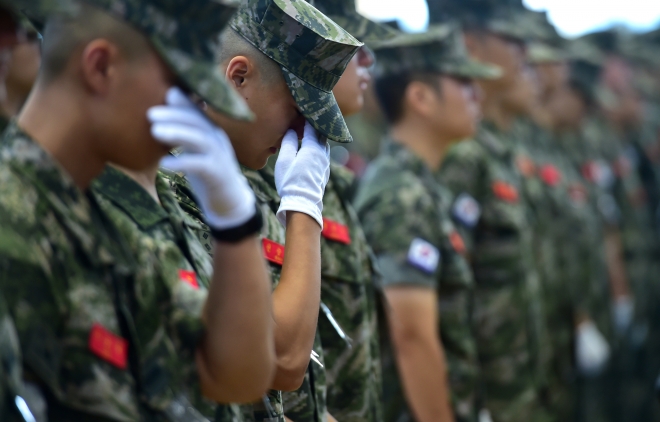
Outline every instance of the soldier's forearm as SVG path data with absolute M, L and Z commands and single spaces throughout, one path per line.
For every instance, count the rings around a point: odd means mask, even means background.
M 320 258 L 320 238 L 321 230 L 317 222 L 305 214 L 294 212 L 287 212 L 286 248 L 280 281 L 273 294 L 273 303 L 275 323 L 275 342 L 277 361 L 276 373 L 272 388 L 287 391 L 296 390 L 302 382 L 309 362 L 315 336 L 320 304 Z
M 214 258 L 214 274 L 204 312 L 204 318 L 207 331 L 199 350 L 207 372 L 206 391 L 211 390 L 216 401 L 227 402 L 243 402 L 259 398 L 269 388 L 274 368 L 275 356 L 274 349 L 271 292 L 271 283 L 261 253 L 260 245 L 256 235 L 237 243 L 216 243 Z

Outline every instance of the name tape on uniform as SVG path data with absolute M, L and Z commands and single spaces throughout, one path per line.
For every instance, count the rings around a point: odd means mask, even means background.
M 492 189 L 496 197 L 506 202 L 514 203 L 518 201 L 519 197 L 518 191 L 516 187 L 506 182 L 502 181 L 497 181 L 492 184 Z
M 324 226 L 322 232 L 322 236 L 329 240 L 335 241 L 347 245 L 351 244 L 350 232 L 348 226 L 332 220 L 323 217 Z
M 196 273 L 193 271 L 186 270 L 182 269 L 179 270 L 179 275 L 180 281 L 181 281 L 189 285 L 195 289 L 199 289 L 199 282 L 198 284 Z
M 536 166 L 533 160 L 528 156 L 523 154 L 519 154 L 515 159 L 516 165 L 521 175 L 528 178 L 534 176 L 536 173 Z
M 415 238 L 411 243 L 407 258 L 409 263 L 419 269 L 427 273 L 431 274 L 435 272 L 438 266 L 440 258 L 440 251 L 432 244 L 420 238 Z
M 543 181 L 549 186 L 554 187 L 560 183 L 562 179 L 562 174 L 554 165 L 550 164 L 546 164 L 541 167 L 540 172 L 540 176 Z
M 127 365 L 128 343 L 126 340 L 114 334 L 96 322 L 92 327 L 89 338 L 88 344 L 90 351 L 99 357 L 120 369 L 126 369 Z
M 269 262 L 279 265 L 283 265 L 285 249 L 284 245 L 280 244 L 269 239 L 264 238 L 262 241 L 262 244 L 264 256 Z
M 453 205 L 452 214 L 456 220 L 465 226 L 471 228 L 475 227 L 480 217 L 481 213 L 480 205 L 478 203 L 472 196 L 466 193 L 463 193 L 458 196 Z
M 450 234 L 449 239 L 451 244 L 454 250 L 460 255 L 464 254 L 466 252 L 466 248 L 465 243 L 462 237 L 457 231 L 454 231 Z

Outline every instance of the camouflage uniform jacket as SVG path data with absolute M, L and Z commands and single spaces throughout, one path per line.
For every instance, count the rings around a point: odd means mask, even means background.
M 574 218 L 566 225 L 565 241 L 559 251 L 559 264 L 570 286 L 574 286 L 571 290 L 576 309 L 588 314 L 605 336 L 611 340 L 612 328 L 610 313 L 610 290 L 604 246 L 605 242 L 605 216 L 599 209 L 599 198 L 603 198 L 604 191 L 591 181 L 585 178 L 581 170 L 585 160 L 580 150 L 581 134 L 574 132 L 555 133 L 554 142 L 561 158 L 559 162 L 566 180 L 565 184 L 569 201 L 566 209 Z
M 140 344 L 139 335 L 144 334 L 130 310 L 134 299 L 129 290 L 134 263 L 112 224 L 103 215 L 93 195 L 78 189 L 70 178 L 49 155 L 15 125 L 9 125 L 0 144 L 0 291 L 14 320 L 22 349 L 25 373 L 43 389 L 48 399 L 50 421 L 119 421 L 164 420 L 155 414 L 163 397 L 143 387 L 141 383 L 147 374 L 138 370 L 137 359 L 144 357 L 133 345 Z
M 191 314 L 181 319 L 178 314 L 171 314 L 177 319 L 165 322 L 173 327 L 181 326 L 190 331 L 187 337 L 171 343 L 184 349 L 176 351 L 188 360 L 179 363 L 188 390 L 187 394 L 194 407 L 206 420 L 241 421 L 238 406 L 220 406 L 203 398 L 198 381 L 193 351 L 196 345 L 187 342 L 195 339 L 201 327 L 201 319 L 195 320 L 195 316 L 200 317 L 213 272 L 211 260 L 198 240 L 194 231 L 202 227 L 182 212 L 166 180 L 158 175 L 156 185 L 160 205 L 135 181 L 117 169 L 108 166 L 105 171 L 92 185 L 103 210 L 119 229 L 124 237 L 131 240 L 129 244 L 140 268 L 150 270 L 137 272 L 137 282 L 146 286 L 158 283 L 166 286 L 164 290 L 168 301 L 177 296 L 173 291 L 183 283 L 198 291 L 188 297 L 192 301 L 183 309 Z M 156 305 L 165 308 L 182 306 L 180 304 L 167 302 Z M 151 287 L 155 293 L 162 289 Z M 196 420 L 193 415 L 189 415 L 190 420 Z
M 3 421 L 12 422 L 18 420 L 18 415 L 15 409 L 14 398 L 21 393 L 22 379 L 22 364 L 19 345 L 15 327 L 4 302 L 0 295 L 0 419 Z
M 353 207 L 348 201 L 348 192 L 354 181 L 353 174 L 343 167 L 332 163 L 330 177 L 323 200 L 324 228 L 321 241 L 322 267 L 322 300 L 328 309 L 323 308 L 319 320 L 319 330 L 324 352 L 327 380 L 327 404 L 329 413 L 341 422 L 382 422 L 382 387 L 375 295 L 376 274 L 372 254 Z M 338 327 L 334 326 L 331 319 L 337 323 Z
M 477 221 L 469 225 L 463 224 L 468 249 L 475 280 L 473 320 L 481 371 L 481 405 L 489 410 L 494 422 L 535 420 L 539 409 L 535 378 L 538 372 L 538 349 L 542 331 L 540 289 L 532 253 L 532 235 L 527 206 L 522 191 L 522 181 L 515 168 L 513 144 L 494 129 L 483 125 L 475 139 L 456 144 L 448 153 L 438 174 L 439 179 L 457 195 L 468 195 L 478 203 L 480 215 Z
M 4 116 L 0 115 L 0 136 L 2 133 L 8 125 L 9 124 L 9 120 Z
M 440 337 L 445 348 L 454 411 L 459 421 L 472 421 L 475 417 L 474 399 L 476 394 L 477 374 L 476 349 L 470 322 L 470 303 L 473 279 L 466 257 L 462 238 L 452 222 L 450 210 L 452 199 L 451 193 L 437 183 L 434 176 L 420 159 L 404 147 L 390 140 L 380 156 L 370 165 L 357 195 L 355 203 L 368 240 L 373 247 L 382 273 L 382 284 L 385 288 L 395 285 L 408 285 L 434 289 L 438 296 Z M 397 374 L 393 352 L 384 340 L 383 345 L 384 410 L 386 421 L 412 420 L 412 415 L 405 402 L 403 388 Z M 425 249 L 428 256 L 436 256 L 435 260 L 425 262 L 422 257 Z
M 295 422 L 325 422 L 325 398 L 326 392 L 325 371 L 314 362 L 310 362 L 302 387 L 295 392 L 269 391 L 267 403 L 256 403 L 250 406 L 243 406 L 243 414 L 246 420 L 257 422 L 284 422 L 284 413 Z M 269 170 L 255 171 L 243 168 L 243 172 L 255 194 L 258 204 L 263 216 L 264 224 L 261 235 L 264 255 L 269 264 L 269 270 L 274 290 L 280 279 L 285 247 L 285 229 L 276 218 L 276 211 L 279 206 L 279 198 L 273 184 L 273 175 Z M 198 239 L 204 244 L 208 252 L 212 254 L 212 245 L 209 228 L 204 222 L 201 210 L 195 201 L 192 190 L 182 175 L 167 173 L 167 177 L 183 210 L 200 223 L 201 229 L 197 230 Z M 323 351 L 318 333 L 313 348 L 320 356 L 319 360 L 323 363 Z

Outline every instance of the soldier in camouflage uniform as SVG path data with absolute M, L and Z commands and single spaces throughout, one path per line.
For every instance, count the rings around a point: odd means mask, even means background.
M 257 116 L 258 124 L 246 125 L 230 121 L 215 113 L 210 116 L 228 132 L 249 184 L 255 193 L 265 224 L 262 234 L 263 255 L 268 262 L 273 287 L 276 328 L 276 349 L 279 365 L 269 400 L 275 414 L 271 415 L 266 407 L 256 404 L 254 414 L 254 420 L 284 420 L 284 415 L 295 422 L 326 422 L 326 385 L 323 352 L 316 327 L 319 309 L 320 277 L 320 245 L 321 229 L 324 225 L 321 199 L 329 173 L 327 155 L 318 156 L 318 148 L 328 148 L 325 139 L 350 143 L 351 138 L 331 91 L 353 56 L 362 44 L 331 20 L 304 1 L 296 0 L 277 1 L 250 0 L 231 23 L 232 30 L 223 35 L 222 46 L 217 59 L 221 68 L 248 102 Z M 314 194 L 303 201 L 304 185 L 295 193 L 282 187 L 282 180 L 297 173 L 301 178 L 314 177 Z M 174 183 L 179 199 L 203 222 L 207 218 L 195 211 L 195 200 L 186 194 L 192 192 L 180 176 Z M 267 158 L 281 146 L 281 150 L 274 168 L 264 168 Z M 291 128 L 301 130 L 305 126 L 301 149 L 296 156 L 298 136 Z M 282 170 L 295 156 L 296 161 L 287 173 Z M 202 229 L 200 236 L 203 240 L 207 234 Z
M 472 78 L 497 78 L 499 69 L 472 61 L 468 57 L 460 31 L 454 24 L 431 28 L 427 33 L 401 35 L 377 45 L 378 62 L 376 92 L 390 123 L 390 135 L 380 156 L 369 166 L 355 202 L 368 239 L 374 248 L 382 273 L 382 285 L 387 302 L 385 309 L 390 335 L 385 336 L 383 350 L 385 421 L 477 420 L 475 401 L 478 373 L 477 356 L 470 323 L 470 304 L 473 279 L 465 254 L 465 245 L 451 219 L 452 194 L 433 177 L 447 146 L 473 134 L 479 114 Z M 423 106 L 413 100 L 424 95 L 428 100 Z M 468 203 L 465 216 L 469 219 L 471 211 Z M 420 110 L 422 106 L 430 110 L 427 115 Z
M 0 297 L 0 418 L 4 421 L 11 422 L 18 421 L 31 420 L 30 417 L 34 417 L 27 404 L 21 396 L 23 389 L 20 348 L 18 343 L 18 339 L 14 325 L 4 301 Z
M 512 133 L 515 113 L 510 105 L 501 101 L 522 76 L 525 60 L 524 41 L 535 35 L 522 23 L 528 20 L 516 18 L 526 13 L 521 4 L 496 7 L 493 3 L 448 2 L 448 10 L 464 22 L 468 47 L 475 58 L 501 66 L 504 77 L 494 81 L 480 82 L 484 94 L 483 107 L 485 119 L 474 139 L 458 144 L 449 151 L 438 174 L 439 179 L 457 196 L 470 195 L 481 209 L 480 218 L 465 227 L 467 249 L 475 279 L 473 322 L 481 372 L 480 385 L 480 405 L 489 412 L 493 421 L 515 421 L 546 420 L 547 414 L 541 405 L 540 390 L 546 386 L 547 358 L 541 356 L 544 335 L 541 286 L 533 253 L 531 211 L 523 191 L 523 179 L 515 163 L 515 146 Z
M 201 378 L 205 393 L 217 401 L 225 400 L 222 388 L 233 388 L 237 376 L 217 367 L 218 345 L 226 352 L 231 329 L 221 328 L 223 315 L 215 306 L 205 307 L 207 294 L 193 286 L 194 277 L 183 277 L 178 263 L 162 267 L 163 254 L 173 251 L 170 245 L 138 239 L 140 232 L 115 225 L 121 221 L 108 216 L 88 187 L 109 160 L 137 172 L 158 162 L 166 148 L 151 136 L 146 115 L 148 108 L 161 104 L 176 75 L 181 86 L 204 99 L 209 105 L 238 117 L 249 118 L 247 106 L 213 70 L 208 40 L 217 35 L 233 9 L 217 2 L 199 2 L 195 7 L 176 1 L 91 1 L 87 2 L 29 2 L 30 12 L 47 20 L 45 29 L 44 66 L 38 87 L 16 122 L 10 125 L 2 141 L 0 212 L 2 216 L 0 251 L 0 290 L 14 319 L 24 354 L 24 375 L 45 393 L 49 421 L 208 420 L 189 404 L 192 390 L 198 389 Z M 246 360 L 264 370 L 244 384 L 246 391 L 233 391 L 231 397 L 246 400 L 264 391 L 273 367 L 268 292 L 265 272 L 255 280 L 262 285 L 262 300 L 267 308 L 261 321 L 252 327 L 264 335 L 248 350 L 237 350 L 240 361 L 221 362 L 233 366 Z M 241 231 L 240 239 L 252 238 L 253 259 L 248 266 L 260 263 L 255 229 Z M 86 71 L 57 68 L 52 56 L 79 63 Z M 81 55 L 92 52 L 109 59 L 86 68 Z M 104 87 L 86 85 L 95 74 L 98 64 L 113 81 L 94 79 Z M 223 249 L 236 254 L 238 262 L 251 254 L 236 251 L 234 246 L 224 244 Z M 218 291 L 211 288 L 208 301 L 218 305 Z M 127 69 L 143 69 L 143 78 Z M 92 46 L 74 53 L 73 46 Z M 218 237 L 227 235 L 226 230 L 217 230 Z M 143 248 L 138 255 L 130 246 Z M 94 96 L 94 107 L 90 107 L 90 95 Z M 116 68 L 118 59 L 126 67 Z M 60 89 L 65 80 L 69 89 Z
M 567 67 L 562 54 L 548 45 L 539 54 L 537 42 L 528 50 L 530 63 L 546 77 L 544 87 L 538 92 L 545 92 L 545 99 L 534 95 L 523 113 L 528 119 L 519 122 L 518 141 L 518 166 L 525 179 L 526 192 L 534 211 L 536 253 L 540 268 L 543 288 L 545 318 L 551 350 L 548 375 L 547 403 L 553 415 L 562 420 L 572 417 L 576 408 L 576 363 L 582 374 L 591 376 L 602 375 L 609 356 L 609 346 L 601 332 L 608 332 L 609 324 L 599 318 L 593 319 L 592 314 L 598 315 L 608 309 L 609 289 L 603 272 L 604 256 L 602 232 L 597 214 L 590 204 L 585 182 L 578 171 L 564 155 L 551 131 L 554 115 L 544 102 L 552 102 L 556 91 L 563 89 L 568 81 L 564 77 Z M 521 154 L 531 159 L 531 170 L 524 167 Z M 552 36 L 543 41 L 558 43 L 556 32 L 552 27 Z M 555 111 L 571 104 L 553 104 Z M 587 354 L 589 350 L 598 350 L 596 355 Z M 543 24 L 550 26 L 545 18 Z M 539 109 L 544 115 L 539 118 Z
M 322 310 L 319 322 L 319 330 L 323 347 L 327 378 L 327 405 L 329 413 L 341 422 L 382 422 L 382 386 L 375 290 L 376 273 L 371 251 L 356 214 L 350 202 L 355 180 L 353 173 L 335 162 L 331 162 L 329 181 L 325 192 L 323 214 L 325 227 L 322 233 Z M 370 78 L 369 69 L 374 63 L 374 55 L 364 45 L 353 58 L 333 91 L 342 114 L 346 117 L 360 112 L 364 101 L 364 91 Z M 357 13 L 354 0 L 316 0 L 313 4 L 359 40 L 366 43 L 389 38 L 397 34 L 394 30 L 366 19 Z
M 621 268 L 622 262 L 614 256 L 606 257 L 605 247 L 607 227 L 616 223 L 615 213 L 606 205 L 608 192 L 592 178 L 586 178 L 582 171 L 588 156 L 581 134 L 582 126 L 595 103 L 595 90 L 602 61 L 601 55 L 585 44 L 573 43 L 566 50 L 566 79 L 545 105 L 553 120 L 553 140 L 560 157 L 560 167 L 567 184 L 569 202 L 567 209 L 573 217 L 566 226 L 568 241 L 564 242 L 559 250 L 561 266 L 570 286 L 575 285 L 579 289 L 571 289 L 580 322 L 587 316 L 610 345 L 613 345 L 612 324 L 610 311 L 611 295 L 608 269 Z M 577 395 L 576 400 L 576 419 L 583 421 L 610 421 L 612 401 L 611 388 L 611 360 L 604 366 L 593 366 L 576 356 Z

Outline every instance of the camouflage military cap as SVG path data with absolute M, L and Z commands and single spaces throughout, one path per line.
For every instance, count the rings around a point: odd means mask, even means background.
M 641 34 L 638 36 L 641 41 L 646 43 L 653 44 L 657 46 L 660 46 L 660 28 Z
M 179 78 L 184 87 L 201 97 L 213 108 L 236 119 L 248 120 L 253 117 L 246 103 L 230 85 L 218 70 L 214 61 L 214 48 L 217 43 L 219 35 L 236 11 L 239 4 L 237 0 L 125 0 L 13 0 L 21 5 L 21 9 L 32 19 L 42 20 L 55 13 L 64 14 L 75 19 L 82 2 L 96 7 L 131 25 L 147 37 L 155 49 L 164 61 Z
M 239 34 L 263 53 L 280 65 L 286 82 L 301 112 L 314 128 L 331 140 L 339 142 L 351 142 L 352 139 L 332 91 L 353 56 L 363 44 L 334 22 L 304 0 L 248 0 L 231 22 L 231 27 Z
M 357 12 L 356 7 L 355 0 L 316 0 L 311 3 L 321 11 L 362 42 L 369 43 L 376 40 L 388 39 L 393 37 L 398 33 L 392 27 L 377 23 L 363 16 Z
M 478 62 L 470 58 L 466 49 L 462 34 L 458 26 L 451 24 L 441 24 L 430 28 L 426 33 L 402 33 L 391 39 L 373 45 L 378 58 L 376 76 L 392 75 L 408 71 L 421 71 L 436 72 L 453 76 L 481 79 L 494 79 L 501 76 L 501 70 L 494 66 Z
M 601 66 L 604 64 L 606 57 L 601 51 L 601 50 L 588 40 L 583 38 L 570 41 L 566 46 L 565 51 L 566 58 L 573 61 L 584 61 L 590 63 L 595 66 Z
M 445 22 L 459 21 L 467 29 L 482 29 L 505 37 L 524 42 L 537 36 L 536 29 L 528 24 L 530 11 L 525 8 L 520 0 L 438 0 L 436 7 L 442 11 L 441 15 L 436 21 Z
M 529 63 L 534 64 L 557 63 L 563 62 L 565 59 L 565 55 L 561 50 L 542 42 L 532 42 L 527 45 L 527 58 Z

